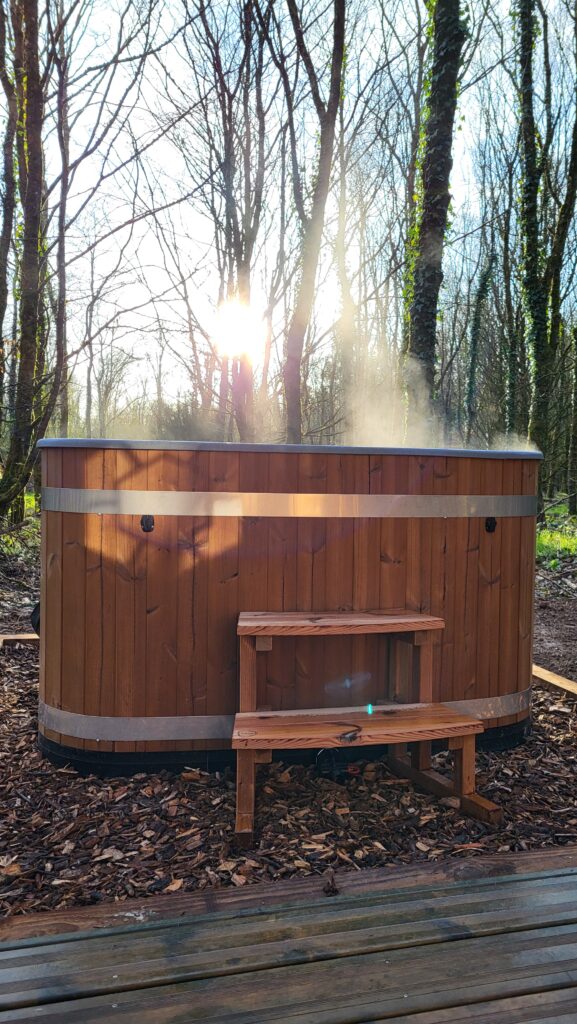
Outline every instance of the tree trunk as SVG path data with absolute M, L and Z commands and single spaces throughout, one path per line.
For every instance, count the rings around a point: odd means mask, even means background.
M 476 412 L 476 397 L 477 375 L 481 329 L 481 321 L 483 309 L 490 285 L 494 257 L 491 253 L 481 273 L 474 301 L 473 314 L 470 333 L 470 349 L 469 372 L 467 384 L 466 409 L 467 417 L 466 440 L 468 446 L 470 444 Z
M 521 149 L 522 179 L 520 203 L 520 222 L 522 239 L 523 273 L 522 282 L 527 346 L 532 355 L 532 403 L 529 426 L 529 436 L 544 453 L 547 447 L 548 412 L 551 365 L 551 354 L 548 341 L 547 294 L 540 266 L 542 250 L 539 226 L 539 212 L 538 207 L 541 173 L 538 163 L 537 137 L 534 113 L 533 52 L 535 44 L 535 0 L 518 0 L 517 9 L 519 28 L 519 62 Z
M 569 455 L 568 488 L 569 498 L 568 507 L 571 515 L 577 515 L 577 328 L 573 329 L 573 391 L 572 412 L 571 431 Z
M 344 108 L 342 100 L 339 106 L 339 138 L 338 145 L 339 167 L 339 186 L 337 232 L 335 242 L 335 258 L 341 301 L 341 314 L 336 327 L 337 351 L 340 363 L 343 412 L 342 422 L 345 441 L 349 444 L 353 442 L 356 418 L 356 400 L 354 390 L 354 376 L 356 325 L 356 309 L 347 267 L 346 250 L 347 202 L 347 170 L 344 133 Z
M 14 169 L 14 145 L 17 122 L 17 104 L 14 86 L 7 71 L 7 30 L 5 9 L 3 3 L 0 7 L 0 77 L 6 100 L 6 118 L 3 143 L 3 167 L 2 226 L 0 234 L 0 431 L 4 420 L 6 395 L 5 390 L 6 358 L 4 327 L 9 291 L 9 254 L 12 237 L 16 200 L 16 183 Z
M 68 59 L 66 51 L 66 37 L 64 29 L 65 16 L 63 2 L 60 0 L 58 14 L 60 32 L 56 48 L 55 61 L 58 73 L 58 113 L 57 130 L 61 164 L 60 191 L 58 210 L 58 232 L 56 261 L 57 265 L 58 294 L 57 298 L 55 323 L 57 348 L 62 354 L 62 377 L 60 393 L 60 436 L 68 437 L 69 421 L 69 370 L 67 361 L 66 276 L 66 228 L 67 202 L 69 187 L 70 157 L 68 111 Z
M 330 91 L 326 106 L 322 103 L 318 91 L 318 86 L 304 41 L 302 27 L 294 0 L 287 0 L 300 56 L 307 67 L 315 97 L 320 129 L 319 155 L 310 215 L 305 219 L 302 244 L 300 276 L 294 308 L 287 334 L 286 357 L 283 373 L 286 409 L 286 431 L 288 443 L 302 443 L 301 370 L 305 336 L 313 308 L 316 278 L 324 225 L 326 202 L 329 190 L 334 144 L 336 120 L 341 93 L 345 34 L 345 0 L 333 0 L 334 17 Z
M 35 396 L 35 379 L 40 313 L 40 274 L 41 252 L 40 236 L 43 183 L 42 129 L 44 104 L 40 74 L 37 0 L 22 0 L 12 10 L 16 34 L 20 34 L 22 41 L 22 59 L 16 63 L 17 93 L 24 98 L 19 118 L 22 123 L 23 146 L 19 146 L 19 164 L 18 169 L 20 189 L 23 200 L 23 236 L 20 281 L 20 319 L 18 345 L 18 364 L 12 435 L 0 488 L 0 514 L 4 513 L 25 485 L 34 464 L 32 425 Z
M 417 359 L 422 368 L 428 394 L 432 399 L 435 395 L 436 331 L 439 292 L 443 280 L 442 257 L 450 197 L 449 184 L 452 161 L 452 143 L 457 100 L 457 88 L 462 49 L 466 34 L 460 15 L 460 0 L 435 0 L 432 13 L 433 27 L 433 45 L 431 77 L 425 114 L 424 144 L 420 177 L 420 210 L 416 219 L 415 238 L 409 241 L 410 286 L 407 297 L 409 308 L 409 353 Z

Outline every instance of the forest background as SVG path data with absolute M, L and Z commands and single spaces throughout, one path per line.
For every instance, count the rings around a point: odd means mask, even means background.
M 22 519 L 25 489 L 35 477 L 37 439 L 52 435 L 379 445 L 539 446 L 545 456 L 542 495 L 568 494 L 569 510 L 577 513 L 577 3 L 571 0 L 470 0 L 381 0 L 370 5 L 359 0 L 46 0 L 2 0 L 0 20 L 2 222 L 0 240 L 0 516 Z

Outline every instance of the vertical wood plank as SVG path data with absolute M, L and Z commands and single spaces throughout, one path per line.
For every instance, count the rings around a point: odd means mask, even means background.
M 452 698 L 453 690 L 455 634 L 455 600 L 458 542 L 456 525 L 459 520 L 447 519 L 445 524 L 444 543 L 444 601 L 443 616 L 445 623 L 442 640 L 439 700 L 448 700 Z M 446 474 L 443 480 L 438 480 L 439 489 L 446 495 L 458 493 L 457 466 L 458 458 L 446 457 Z
M 297 580 L 297 610 L 323 610 L 326 600 L 326 521 L 322 519 L 298 518 Z M 295 692 L 296 706 L 301 708 L 310 706 L 311 699 L 319 700 L 319 707 L 326 703 L 323 694 L 325 638 L 300 637 L 296 642 L 296 669 Z M 298 493 L 327 493 L 327 455 L 303 453 L 298 455 Z
M 447 530 L 450 520 L 435 516 L 432 522 L 431 533 L 431 582 L 430 613 L 445 619 L 446 563 L 446 542 Z M 440 701 L 445 690 L 445 681 L 441 674 L 445 629 L 433 639 L 433 664 L 432 668 L 433 686 L 433 701 Z M 447 483 L 450 478 L 447 457 L 441 456 L 434 459 L 431 493 L 438 495 L 447 494 Z
M 133 550 L 134 594 L 134 631 L 133 644 L 134 672 L 133 713 L 138 716 L 145 716 L 147 712 L 146 695 L 147 669 L 147 564 L 148 552 L 147 535 L 142 530 L 139 515 L 125 518 L 132 535 Z M 146 490 L 148 486 L 148 452 L 144 450 L 134 450 L 132 454 L 130 473 L 130 485 L 136 490 Z M 146 741 L 136 741 L 135 750 L 141 752 L 149 749 Z
M 41 533 L 40 556 L 41 571 L 40 586 L 40 605 L 41 609 L 40 626 L 39 661 L 39 701 L 45 701 L 46 650 L 46 630 L 44 617 L 47 607 L 47 578 L 46 574 L 47 562 L 47 518 L 49 514 L 41 510 Z M 47 464 L 49 450 L 42 450 L 40 462 L 41 466 L 41 476 L 42 486 L 46 486 Z
M 486 697 L 498 695 L 499 655 L 499 623 L 501 555 L 502 530 L 499 525 L 494 533 L 487 532 L 483 520 L 480 527 L 479 546 L 478 631 L 484 642 L 478 645 L 477 664 L 477 694 Z M 481 494 L 502 494 L 503 478 L 502 463 L 496 459 L 486 459 L 481 462 Z
M 381 565 L 380 561 L 381 519 L 356 518 L 353 524 L 353 610 L 378 609 L 380 603 Z M 353 639 L 352 646 L 353 679 L 358 680 L 358 688 L 364 680 L 362 703 L 375 702 L 386 694 L 388 671 L 385 658 L 387 647 L 382 637 L 370 636 L 358 636 Z M 360 494 L 370 493 L 370 489 L 378 484 L 378 474 L 370 457 L 365 460 L 355 455 L 355 493 Z
M 116 573 L 118 516 L 110 514 L 101 516 L 102 544 L 101 598 L 102 632 L 102 654 L 99 714 L 105 716 L 115 716 L 117 691 L 116 664 L 117 625 L 116 616 Z M 104 449 L 103 454 L 103 477 L 102 486 L 106 489 L 117 489 L 118 485 L 117 476 L 116 449 Z M 114 751 L 114 743 L 103 742 L 99 746 L 100 750 Z
M 401 558 L 400 549 L 405 544 L 406 526 L 402 520 L 383 516 L 379 521 L 379 546 L 378 550 L 379 590 L 378 607 L 384 611 L 399 609 L 405 606 L 406 594 L 406 580 L 407 570 L 406 561 Z M 370 457 L 370 494 L 390 495 L 396 493 L 397 479 L 397 462 L 403 456 L 379 455 Z
M 326 610 L 349 611 L 353 608 L 354 536 L 354 519 L 328 518 L 326 522 Z M 327 637 L 325 644 L 324 674 L 325 678 L 324 703 L 329 706 L 338 706 L 344 699 L 348 704 L 359 705 L 377 697 L 367 697 L 367 692 L 372 692 L 375 683 L 370 677 L 370 669 L 364 675 L 356 676 L 353 670 L 353 644 L 352 637 Z M 327 457 L 327 492 L 331 494 L 348 494 L 355 493 L 358 465 L 358 459 L 367 463 L 367 457 L 336 454 Z
M 85 519 L 86 573 L 85 584 L 86 619 L 89 624 L 85 638 L 84 708 L 86 715 L 101 715 L 101 693 L 103 682 L 103 569 L 102 546 L 103 517 L 95 514 L 86 514 Z M 104 475 L 104 451 L 100 449 L 88 449 L 85 453 L 85 486 L 90 489 L 99 489 L 103 487 Z M 113 750 L 113 744 L 100 742 L 95 739 L 85 741 L 85 750 Z
M 266 611 L 268 590 L 268 549 L 269 545 L 268 530 L 270 520 L 262 517 L 248 516 L 240 518 L 239 529 L 239 576 L 238 581 L 239 611 Z M 268 492 L 269 486 L 269 452 L 243 452 L 239 464 L 239 487 L 241 492 L 256 493 Z M 258 707 L 267 706 L 267 659 L 262 655 L 257 659 L 256 668 L 258 680 Z
M 535 517 L 523 517 L 520 521 L 519 591 L 518 665 L 517 690 L 522 691 L 531 685 L 532 674 L 531 670 L 532 660 L 534 602 L 536 523 Z M 521 493 L 533 495 L 537 493 L 538 462 L 523 460 L 522 467 Z M 518 720 L 525 719 L 528 715 L 524 712 L 518 716 Z
M 268 537 L 267 610 L 274 611 L 278 610 L 291 611 L 298 610 L 297 599 L 297 573 L 298 521 L 294 518 L 273 518 L 268 521 Z M 266 687 L 265 704 L 275 710 L 295 708 L 296 658 L 296 642 L 294 638 L 284 638 L 274 643 L 270 653 L 260 657 L 265 661 Z M 268 486 L 271 493 L 296 493 L 298 489 L 298 454 L 269 454 Z
M 63 710 L 84 714 L 85 631 L 86 627 L 85 579 L 86 573 L 85 542 L 86 516 L 74 513 L 62 513 L 63 544 L 62 549 L 62 677 L 61 706 Z M 84 450 L 69 448 L 63 451 L 62 474 L 62 486 L 66 488 L 85 488 L 85 473 Z M 84 741 L 76 738 L 62 736 L 62 743 L 84 750 Z
M 44 542 L 42 563 L 43 587 L 41 594 L 41 641 L 44 651 L 44 656 L 40 680 L 40 696 L 49 706 L 61 708 L 61 681 L 63 636 L 62 629 L 62 513 L 42 511 L 42 529 Z M 62 449 L 50 449 L 43 452 L 43 481 L 46 486 L 62 487 Z M 61 742 L 61 735 L 51 730 L 42 730 L 47 739 L 57 743 Z
M 257 692 L 257 662 L 256 641 L 255 637 L 242 635 L 239 639 L 239 712 L 246 712 L 255 711 L 258 705 Z
M 207 715 L 208 589 L 208 550 L 209 522 L 208 517 L 178 517 L 177 529 L 178 571 L 177 591 L 178 622 L 177 635 L 177 713 L 184 715 Z M 179 451 L 178 456 L 178 489 L 182 491 L 208 491 L 209 467 L 209 453 L 205 451 Z M 177 749 L 207 749 L 206 740 L 177 743 Z
M 497 530 L 502 533 L 501 548 L 500 597 L 499 616 L 499 661 L 497 683 L 497 694 L 502 695 L 516 691 L 518 678 L 519 617 L 519 607 L 520 595 L 519 591 L 521 528 L 522 519 L 518 517 L 504 517 L 498 521 Z M 512 459 L 503 463 L 502 494 L 520 494 L 522 487 L 522 460 Z M 503 725 L 510 724 L 510 720 L 501 718 L 495 721 L 494 725 Z
M 479 562 L 480 540 L 481 527 L 484 529 L 484 521 L 476 517 L 471 517 L 467 524 L 467 535 L 465 590 L 463 617 L 462 687 L 463 699 L 473 699 L 477 692 L 477 668 L 478 624 Z M 481 472 L 479 460 L 472 458 L 469 462 L 469 475 L 468 486 L 470 495 L 480 494 L 481 482 Z
M 115 661 L 115 681 L 116 687 L 115 704 L 116 714 L 120 716 L 142 716 L 146 714 L 146 694 L 145 690 L 146 674 L 145 662 L 146 640 L 146 561 L 142 566 L 142 556 L 146 557 L 146 542 L 138 516 L 120 515 L 116 517 L 115 607 L 116 623 Z M 116 454 L 116 466 L 117 486 L 127 490 L 142 490 L 147 488 L 147 462 L 146 453 L 139 450 L 129 450 L 117 449 Z M 115 742 L 116 752 L 131 752 L 137 749 L 137 742 Z
M 239 519 L 215 516 L 210 520 L 208 564 L 208 599 L 207 714 L 233 714 L 238 708 L 237 679 L 237 643 L 236 626 L 238 614 L 239 534 Z M 239 491 L 239 452 L 214 451 L 209 453 L 209 491 Z
M 177 715 L 177 663 L 178 585 L 177 516 L 155 516 L 154 532 L 146 534 L 147 556 L 147 617 L 146 714 L 154 717 Z M 173 451 L 149 451 L 148 456 L 148 491 L 176 490 L 178 481 L 178 462 L 177 453 Z M 175 741 L 154 742 L 153 750 L 175 750 Z
M 406 608 L 420 612 L 423 601 L 423 576 L 426 565 L 430 574 L 430 562 L 422 542 L 423 527 L 420 518 L 408 518 L 406 527 L 407 539 Z M 407 456 L 408 468 L 408 487 L 406 493 L 418 495 L 424 493 L 423 487 L 427 483 L 424 479 L 428 470 L 427 459 L 421 456 Z
M 475 518 L 462 518 L 450 521 L 450 528 L 455 531 L 456 555 L 454 569 L 454 603 L 453 668 L 452 699 L 458 700 L 473 696 L 475 692 L 476 676 L 476 653 L 479 553 L 479 520 Z M 456 470 L 456 494 L 474 495 L 479 493 L 481 474 L 478 460 L 470 458 L 458 458 Z

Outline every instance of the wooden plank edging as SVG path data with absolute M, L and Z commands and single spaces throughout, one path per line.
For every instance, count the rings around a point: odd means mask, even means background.
M 199 892 L 177 894 L 105 903 L 95 907 L 80 907 L 19 915 L 0 921 L 0 942 L 12 943 L 39 937 L 97 929 L 124 928 L 134 925 L 154 923 L 210 913 L 261 910 L 267 911 L 277 906 L 306 904 L 322 898 L 326 878 L 320 873 L 286 880 L 261 882 L 241 888 L 208 888 Z M 342 897 L 347 898 L 381 892 L 503 877 L 532 875 L 544 872 L 577 873 L 577 846 L 515 853 L 478 855 L 416 865 L 383 867 L 335 873 L 335 881 L 340 893 L 326 901 L 335 906 Z
M 577 695 L 577 683 L 549 670 L 533 664 L 532 669 L 532 673 L 533 677 L 542 683 L 572 694 Z
M 17 633 L 13 634 L 0 635 L 0 650 L 5 646 L 13 646 L 19 643 L 24 644 L 39 644 L 40 638 L 36 633 Z

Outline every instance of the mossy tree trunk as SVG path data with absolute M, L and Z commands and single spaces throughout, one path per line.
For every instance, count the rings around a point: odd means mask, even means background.
M 432 38 L 431 67 L 424 116 L 424 132 L 417 190 L 418 208 L 413 235 L 408 241 L 408 283 L 406 300 L 408 312 L 408 351 L 420 363 L 428 394 L 432 399 L 435 395 L 435 371 L 438 298 L 443 279 L 442 258 L 450 198 L 449 185 L 452 166 L 452 147 L 462 49 L 466 38 L 466 31 L 462 20 L 459 0 L 431 0 L 430 11 Z
M 547 479 L 551 437 L 550 418 L 556 359 L 562 330 L 561 301 L 561 278 L 569 229 L 574 216 L 577 193 L 577 115 L 566 135 L 571 138 L 563 197 L 555 195 L 557 214 L 553 229 L 540 212 L 549 195 L 548 161 L 553 139 L 550 87 L 546 86 L 544 94 L 546 129 L 544 138 L 535 117 L 534 51 L 538 34 L 537 10 L 541 19 L 540 35 L 544 54 L 545 83 L 550 82 L 551 70 L 548 48 L 548 22 L 546 10 L 539 0 L 517 0 L 516 11 L 519 38 L 518 53 L 518 76 L 520 111 L 521 154 L 520 227 L 523 266 L 522 291 L 525 320 L 526 346 L 531 358 L 531 378 L 532 391 L 529 424 L 529 437 L 545 455 L 546 465 L 542 479 Z
M 572 412 L 569 456 L 568 485 L 569 501 L 569 512 L 573 515 L 577 515 L 577 326 L 573 331 L 573 389 Z
M 5 100 L 2 179 L 2 226 L 0 232 L 0 430 L 2 426 L 6 394 L 5 396 L 6 355 L 4 326 L 8 304 L 9 284 L 9 257 L 16 205 L 16 180 L 14 168 L 14 150 L 17 122 L 17 105 L 14 84 L 8 70 L 8 27 L 5 6 L 0 4 L 0 79 L 4 93 Z
M 18 185 L 21 199 L 23 228 L 19 286 L 20 296 L 17 369 L 13 420 L 10 440 L 0 487 L 0 515 L 6 514 L 11 504 L 22 491 L 34 466 L 36 426 L 34 416 L 37 394 L 36 366 L 38 356 L 41 313 L 41 297 L 43 162 L 42 135 L 44 100 L 39 63 L 39 33 L 37 0 L 21 0 L 11 6 L 14 47 L 14 75 L 18 114 L 18 128 L 16 142 Z

